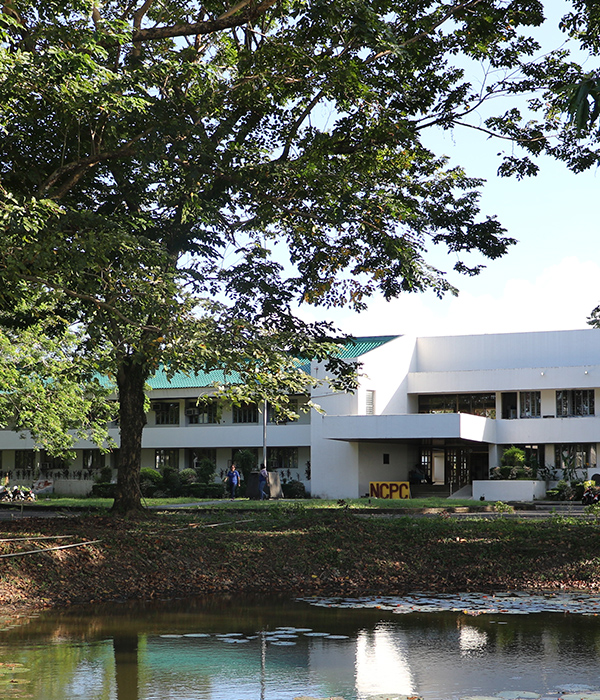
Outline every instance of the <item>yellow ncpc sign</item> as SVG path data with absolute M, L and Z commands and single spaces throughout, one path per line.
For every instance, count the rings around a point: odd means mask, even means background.
M 410 499 L 410 487 L 409 482 L 370 482 L 369 497 L 373 498 L 390 499 Z

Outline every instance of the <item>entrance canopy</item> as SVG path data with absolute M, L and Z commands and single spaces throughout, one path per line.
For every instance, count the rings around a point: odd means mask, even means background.
M 485 443 L 496 443 L 496 421 L 484 417 L 457 413 L 438 414 L 377 415 L 371 416 L 324 416 L 322 437 L 326 439 L 351 442 L 376 441 L 389 441 L 445 438 Z

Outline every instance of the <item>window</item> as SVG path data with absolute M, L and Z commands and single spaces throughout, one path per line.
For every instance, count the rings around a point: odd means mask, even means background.
M 555 444 L 555 467 L 563 469 L 584 469 L 596 466 L 596 448 L 595 444 Z
M 267 417 L 268 423 L 280 424 L 284 424 L 292 422 L 296 422 L 299 418 L 287 418 L 279 413 L 276 409 L 269 404 L 268 406 Z M 299 412 L 298 411 L 298 398 L 290 398 L 288 405 L 289 410 L 295 413 Z
M 185 412 L 189 424 L 218 424 L 220 421 L 218 413 L 218 405 L 216 401 L 212 401 L 208 403 L 200 403 L 198 406 L 196 403 L 190 404 L 186 407 Z
M 215 448 L 197 448 L 186 450 L 186 463 L 188 468 L 195 469 L 200 462 L 206 459 L 210 461 L 215 465 L 217 461 L 217 452 Z
M 32 450 L 15 450 L 15 469 L 20 470 L 32 470 L 35 465 L 35 452 Z
M 179 402 L 156 402 L 152 404 L 152 409 L 155 413 L 155 421 L 156 425 L 179 425 L 179 415 L 180 409 Z
M 155 469 L 160 470 L 167 467 L 177 470 L 179 469 L 179 449 L 157 449 L 155 452 Z
M 541 392 L 537 391 L 528 391 L 524 392 L 520 392 L 520 418 L 530 418 L 535 417 L 539 418 L 541 415 Z
M 585 416 L 590 416 L 595 414 L 595 405 L 594 389 L 587 389 L 581 390 L 560 390 L 556 392 L 556 408 L 557 416 L 562 417 Z
M 366 402 L 365 411 L 366 415 L 375 415 L 375 390 L 366 390 Z
M 289 471 L 298 469 L 298 448 L 294 447 L 272 447 L 268 449 L 268 466 L 269 470 L 273 470 L 277 469 L 282 470 Z
M 105 455 L 98 449 L 87 449 L 83 451 L 83 469 L 92 470 L 100 469 L 104 467 L 105 463 Z
M 258 423 L 258 407 L 254 404 L 241 404 L 243 405 L 233 407 L 233 424 L 243 424 Z
M 494 393 L 483 393 L 479 394 L 453 394 L 431 395 L 423 395 L 418 397 L 419 413 L 456 413 L 460 412 L 492 418 L 496 417 L 496 398 Z

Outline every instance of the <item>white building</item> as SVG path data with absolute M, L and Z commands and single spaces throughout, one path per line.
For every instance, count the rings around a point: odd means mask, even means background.
M 313 391 L 312 399 L 323 408 L 325 414 L 301 413 L 297 422 L 279 423 L 268 415 L 267 440 L 270 467 L 280 469 L 284 478 L 304 481 L 314 496 L 329 498 L 355 498 L 368 494 L 371 481 L 406 481 L 416 465 L 436 484 L 445 484 L 450 492 L 477 479 L 488 479 L 490 469 L 498 465 L 504 448 L 519 445 L 541 465 L 560 468 L 567 461 L 580 467 L 585 477 L 595 473 L 597 445 L 600 440 L 600 417 L 595 411 L 600 382 L 600 331 L 585 330 L 468 336 L 429 337 L 387 336 L 360 338 L 341 352 L 347 359 L 358 359 L 363 365 L 360 387 L 355 394 L 333 393 L 325 385 Z M 210 393 L 216 374 L 167 379 L 159 374 L 151 382 L 151 409 L 143 439 L 143 466 L 159 467 L 168 464 L 184 469 L 206 455 L 214 461 L 218 472 L 224 472 L 237 449 L 254 449 L 260 462 L 263 439 L 262 415 L 255 406 L 220 410 L 216 404 L 196 405 L 198 394 Z M 38 466 L 53 477 L 59 492 L 83 493 L 90 489 L 91 478 L 104 459 L 92 444 L 78 444 L 76 460 L 67 467 L 32 451 L 33 443 L 10 431 L 0 431 L 2 471 L 18 482 L 30 480 Z M 310 371 L 323 378 L 323 367 L 315 364 Z M 300 405 L 308 397 L 295 397 Z

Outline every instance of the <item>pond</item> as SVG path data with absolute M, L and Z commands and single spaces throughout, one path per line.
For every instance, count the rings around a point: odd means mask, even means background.
M 40 700 L 292 700 L 298 697 L 360 699 L 418 696 L 427 700 L 458 700 L 462 698 L 552 698 L 600 700 L 600 617 L 600 598 L 591 596 L 498 594 L 494 596 L 443 596 L 419 595 L 397 598 L 283 600 L 266 596 L 261 599 L 232 597 L 76 608 L 0 620 L 0 697 Z

